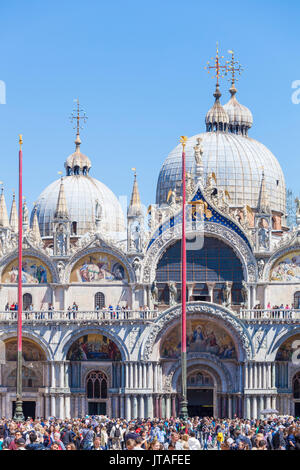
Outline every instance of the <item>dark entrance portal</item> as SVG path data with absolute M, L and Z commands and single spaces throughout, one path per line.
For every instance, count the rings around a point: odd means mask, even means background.
M 88 414 L 91 415 L 106 415 L 106 403 L 92 402 L 88 402 Z
M 295 402 L 295 417 L 299 418 L 300 416 L 300 402 Z
M 210 302 L 211 300 L 210 296 L 204 295 L 193 295 L 193 301 L 203 301 Z
M 35 419 L 36 403 L 35 401 L 23 401 L 23 413 L 26 420 L 29 417 Z M 12 405 L 12 411 L 14 417 L 16 403 L 15 400 Z
M 188 412 L 190 417 L 198 416 L 201 417 L 209 416 L 213 416 L 213 389 L 188 389 L 187 395 L 188 403 Z

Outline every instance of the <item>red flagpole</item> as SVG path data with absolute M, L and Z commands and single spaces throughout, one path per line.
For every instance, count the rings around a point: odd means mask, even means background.
M 187 373 L 186 350 L 186 229 L 185 225 L 186 219 L 186 173 L 185 148 L 187 137 L 183 136 L 181 137 L 182 151 L 182 232 L 181 255 L 181 277 L 182 285 L 181 296 L 182 304 L 181 327 L 181 347 L 182 391 L 182 397 L 180 405 L 180 417 L 184 419 L 188 418 L 187 385 Z
M 23 410 L 22 403 L 22 312 L 23 308 L 22 295 L 22 232 L 23 234 L 22 225 L 22 177 L 22 162 L 23 158 L 22 151 L 22 134 L 19 137 L 20 150 L 19 151 L 19 188 L 18 211 L 18 309 L 17 313 L 18 315 L 17 338 L 17 376 L 16 405 L 14 417 L 15 420 L 20 421 L 24 420 Z

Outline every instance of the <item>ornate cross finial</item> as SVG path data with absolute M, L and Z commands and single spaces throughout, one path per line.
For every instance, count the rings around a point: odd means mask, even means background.
M 216 86 L 218 87 L 219 85 L 219 78 L 223 78 L 227 72 L 228 68 L 227 62 L 225 62 L 225 65 L 221 64 L 219 60 L 224 59 L 224 56 L 219 57 L 219 54 L 218 43 L 217 41 L 216 48 L 216 58 L 212 57 L 211 60 L 214 60 L 215 64 L 216 65 L 209 65 L 210 63 L 208 60 L 207 65 L 207 66 L 203 67 L 209 72 L 207 73 L 211 73 L 212 72 L 210 71 L 215 69 L 215 74 L 211 76 L 213 77 L 211 78 L 216 78 L 217 80 Z
M 83 108 L 81 108 L 79 103 L 79 99 L 77 99 L 75 100 L 78 106 L 75 106 L 71 115 L 70 118 L 71 123 L 73 123 L 74 119 L 76 121 L 74 126 L 73 129 L 77 129 L 77 135 L 78 137 L 80 133 L 79 129 L 84 127 L 80 125 L 80 120 L 82 120 L 84 124 L 88 118 L 83 110 Z
M 235 82 L 238 81 L 238 78 L 236 78 L 236 74 L 240 75 L 244 69 L 243 68 L 239 62 L 240 61 L 235 60 L 234 53 L 234 51 L 230 50 L 228 50 L 228 53 L 232 55 L 231 61 L 227 61 L 228 66 L 226 74 L 229 72 L 230 74 L 231 72 L 231 79 L 232 88 L 235 88 Z

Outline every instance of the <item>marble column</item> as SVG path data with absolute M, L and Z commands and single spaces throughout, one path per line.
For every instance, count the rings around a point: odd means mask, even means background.
M 54 394 L 52 394 L 51 397 L 51 416 L 57 417 L 56 416 L 56 398 Z
M 56 386 L 56 381 L 55 368 L 55 364 L 53 361 L 51 364 L 51 388 L 55 388 Z
M 169 394 L 166 398 L 166 417 L 168 420 L 171 416 L 171 398 Z
M 153 415 L 153 399 L 152 395 L 147 395 L 147 417 L 151 418 L 155 417 Z
M 59 366 L 60 373 L 59 376 L 60 377 L 59 384 L 60 388 L 64 388 L 64 383 L 65 379 L 64 374 L 65 370 L 64 369 L 64 364 L 62 361 Z
M 157 364 L 155 364 L 153 365 L 154 369 L 154 382 L 153 386 L 154 388 L 154 392 L 156 392 L 157 394 L 158 388 L 157 373 Z
M 45 418 L 48 418 L 49 417 L 51 413 L 50 412 L 50 399 L 49 395 L 45 395 Z
M 266 408 L 269 409 L 271 408 L 271 397 L 269 396 L 267 396 L 266 401 Z
M 176 395 L 172 395 L 172 417 L 176 417 Z
M 138 396 L 134 395 L 132 397 L 132 418 L 135 419 L 137 418 L 137 397 Z
M 244 366 L 245 380 L 245 385 L 244 383 L 245 388 L 249 388 L 249 377 L 248 370 L 248 366 L 247 362 Z
M 76 418 L 80 416 L 79 409 L 79 398 L 77 394 L 74 397 L 74 415 Z
M 247 396 L 245 399 L 245 418 L 249 419 L 250 417 L 250 397 Z
M 230 395 L 228 395 L 228 418 L 230 418 L 231 420 L 232 416 L 232 396 Z
M 153 367 L 152 363 L 148 363 L 150 364 L 147 364 L 148 373 L 147 374 L 147 388 L 152 390 L 153 392 Z
M 257 398 L 255 395 L 252 399 L 252 418 L 256 419 L 258 417 L 257 414 Z
M 158 417 L 161 418 L 162 418 L 162 396 L 159 396 L 158 399 L 158 414 L 159 412 Z
M 143 363 L 143 388 L 146 389 L 147 387 L 147 364 L 145 363 Z
M 253 365 L 251 362 L 249 365 L 249 389 L 252 389 L 253 387 Z
M 120 396 L 120 418 L 125 418 L 125 413 L 124 398 L 123 396 Z
M 65 416 L 66 418 L 70 418 L 71 416 L 71 399 L 70 395 L 65 395 Z
M 271 366 L 271 387 L 274 388 L 275 388 L 276 384 L 275 385 L 276 380 L 275 369 L 275 363 L 272 363 Z
M 140 395 L 139 400 L 139 411 L 138 416 L 143 419 L 146 418 L 145 413 L 145 404 L 144 395 Z
M 63 419 L 64 417 L 65 419 L 64 410 L 64 395 L 60 394 L 59 397 L 59 418 Z
M 131 397 L 128 395 L 126 395 L 125 398 L 125 416 L 126 420 L 130 420 L 131 418 Z
M 125 363 L 125 388 L 128 389 L 129 387 L 129 364 L 127 363 Z
M 155 416 L 154 416 L 155 418 L 159 417 L 159 399 L 158 395 L 155 395 Z

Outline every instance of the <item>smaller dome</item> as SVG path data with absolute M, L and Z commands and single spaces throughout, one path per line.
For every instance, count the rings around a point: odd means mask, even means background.
M 88 174 L 91 167 L 91 162 L 89 158 L 85 155 L 81 153 L 80 148 L 81 141 L 78 133 L 75 141 L 76 147 L 75 152 L 69 156 L 66 160 L 65 164 L 66 174 L 68 176 L 73 175 L 77 175 L 81 174 L 86 175 Z
M 228 128 L 230 132 L 238 134 L 247 135 L 249 130 L 252 126 L 253 122 L 253 117 L 251 111 L 245 106 L 239 103 L 235 95 L 237 91 L 234 85 L 230 90 L 231 96 L 230 100 L 223 107 L 227 114 L 229 118 L 229 124 Z
M 215 102 L 211 109 L 207 112 L 205 120 L 207 132 L 218 131 L 225 131 L 227 128 L 229 122 L 229 118 L 227 113 L 221 104 L 219 100 L 221 95 L 218 84 L 217 83 L 215 94 L 214 92 Z

